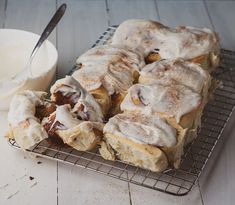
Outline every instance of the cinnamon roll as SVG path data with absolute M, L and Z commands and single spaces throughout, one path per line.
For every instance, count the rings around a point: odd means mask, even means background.
M 8 115 L 9 132 L 7 137 L 11 139 L 15 139 L 15 140 L 20 147 L 25 150 L 30 148 L 36 144 L 49 137 L 44 127 L 41 124 L 40 119 L 49 114 L 49 112 L 54 110 L 55 106 L 49 106 L 46 102 L 46 110 L 44 105 L 45 103 L 45 96 L 48 94 L 44 92 L 39 92 L 26 90 L 14 96 L 11 102 Z M 41 111 L 36 111 L 38 107 Z M 36 115 L 37 112 L 37 117 Z
M 185 85 L 179 84 L 173 80 L 167 80 L 169 81 L 155 83 L 150 85 L 145 85 L 137 84 L 132 86 L 128 91 L 128 93 L 125 98 L 121 104 L 121 110 L 125 111 L 130 111 L 134 112 L 138 111 L 143 113 L 147 115 L 153 115 L 155 114 L 164 118 L 175 127 L 181 126 L 184 129 L 188 129 L 189 134 L 186 140 L 186 143 L 190 142 L 195 137 L 197 129 L 200 125 L 202 112 L 204 106 L 202 102 L 203 100 L 201 94 L 194 91 Z
M 145 57 L 146 63 L 150 63 L 162 59 L 168 59 L 183 58 L 193 62 L 201 65 L 205 69 L 209 71 L 213 70 L 218 66 L 219 60 L 219 40 L 217 34 L 206 28 L 200 28 L 185 26 L 181 26 L 174 28 L 170 28 L 157 22 L 148 20 L 131 19 L 123 22 L 117 29 L 112 38 L 111 43 L 112 45 L 125 46 L 135 50 L 141 51 Z
M 103 123 L 100 122 L 84 121 L 78 119 L 75 113 L 73 113 L 69 104 L 58 106 L 55 112 L 51 114 L 48 118 L 44 118 L 42 124 L 50 136 L 56 137 L 62 139 L 64 143 L 72 147 L 77 150 L 82 151 L 86 151 L 95 148 L 100 141 L 102 136 Z
M 213 93 L 214 85 L 214 81 L 211 77 L 208 72 L 204 70 L 198 65 L 182 59 L 178 59 L 174 60 L 162 60 L 158 62 L 155 62 L 146 66 L 141 70 L 140 74 L 139 83 L 144 84 L 148 84 L 148 85 L 156 83 L 165 83 L 170 80 L 172 80 L 189 88 L 194 92 L 198 93 L 202 98 L 201 106 L 197 109 L 197 113 L 194 119 L 193 118 L 194 122 L 188 131 L 188 135 L 186 143 L 190 142 L 196 137 L 197 131 L 201 124 L 201 118 L 204 106 L 208 101 Z
M 51 100 L 55 102 L 56 104 L 60 105 L 69 104 L 72 108 L 72 112 L 76 115 L 78 119 L 88 121 L 92 121 L 103 122 L 104 120 L 104 116 L 102 110 L 100 106 L 96 101 L 93 96 L 84 89 L 77 80 L 70 76 L 66 76 L 65 78 L 57 80 L 55 84 L 52 86 L 50 90 L 51 94 Z
M 137 52 L 132 51 L 128 49 L 124 49 L 116 46 L 105 45 L 90 49 L 84 54 L 77 59 L 77 64 L 80 69 L 74 72 L 72 76 L 87 90 L 90 92 L 105 111 L 107 113 L 110 108 L 112 113 L 112 109 L 117 109 L 126 93 L 127 89 L 135 82 L 138 80 L 138 72 L 144 65 L 144 61 L 141 55 Z
M 179 167 L 180 158 L 183 152 L 184 136 L 185 132 L 183 129 L 177 130 L 167 123 L 165 119 L 155 115 L 146 115 L 140 112 L 124 112 L 126 113 L 119 114 L 109 119 L 108 123 L 104 126 L 104 132 L 105 138 L 100 150 L 102 156 L 107 159 L 114 160 L 117 158 L 121 160 L 143 168 L 158 172 L 166 169 L 168 165 L 176 167 Z

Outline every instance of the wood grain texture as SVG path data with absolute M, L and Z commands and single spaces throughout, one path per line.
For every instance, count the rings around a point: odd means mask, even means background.
M 90 1 L 82 0 L 68 0 L 66 2 L 68 7 L 65 15 L 61 22 L 58 26 L 58 44 L 59 56 L 58 73 L 57 78 L 65 76 L 68 72 L 75 65 L 76 59 L 78 56 L 90 48 L 91 46 L 96 40 L 104 31 L 107 28 L 108 24 L 106 11 L 105 0 L 88 0 Z M 58 5 L 65 1 L 59 0 Z
M 215 27 L 215 29 L 219 34 L 221 41 L 221 46 L 227 49 L 235 50 L 235 31 L 234 33 L 235 23 L 234 19 L 235 17 L 234 13 L 235 9 L 235 2 L 233 1 L 226 1 L 222 2 L 214 1 L 207 1 L 206 4 L 208 8 L 209 14 Z
M 0 172 L 1 179 L 0 180 L 0 204 L 8 205 L 17 204 L 39 205 L 40 204 L 56 204 L 57 200 L 57 195 L 56 191 L 57 187 L 57 183 L 56 174 L 57 174 L 56 163 L 48 160 L 30 157 L 27 154 L 20 151 L 13 150 L 7 143 L 3 136 L 7 130 L 6 113 L 1 111 L 0 116 L 0 149 L 2 154 L 0 156 L 1 167 Z M 16 1 L 8 0 L 7 5 L 5 24 L 5 28 L 13 28 L 22 29 L 36 33 L 40 33 L 47 23 L 55 11 L 55 1 L 47 0 L 38 1 L 34 0 L 33 1 L 29 0 Z M 51 40 L 55 43 L 56 42 L 55 33 L 51 36 Z M 32 180 L 28 179 L 31 176 L 35 178 Z M 41 164 L 37 164 L 38 161 L 42 162 Z
M 202 1 L 200 0 L 196 0 L 198 1 L 157 1 L 158 8 L 161 22 L 167 25 L 172 26 L 187 25 L 199 27 L 208 27 L 212 29 L 213 28 L 211 24 L 206 10 Z
M 108 4 L 109 18 L 110 25 L 117 25 L 123 22 L 124 20 L 132 18 L 140 18 L 157 20 L 158 18 L 158 14 L 156 8 L 156 4 L 154 0 L 148 0 L 144 1 L 138 0 L 122 0 L 116 1 L 108 0 L 107 3 Z

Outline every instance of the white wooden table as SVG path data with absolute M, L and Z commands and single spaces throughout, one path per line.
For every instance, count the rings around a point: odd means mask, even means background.
M 235 116 L 233 116 L 225 131 L 224 135 L 216 148 L 199 181 L 188 195 L 181 197 L 176 197 L 124 182 L 81 169 L 40 158 L 31 158 L 27 154 L 10 148 L 3 136 L 7 129 L 6 112 L 0 112 L 0 205 L 38 205 L 45 204 L 49 205 L 102 204 L 127 204 L 139 205 L 146 204 L 164 204 L 217 205 L 229 205 L 235 203 L 235 135 Z M 188 1 L 119 0 L 7 0 L 0 0 L 0 27 L 22 29 L 34 32 L 39 34 L 59 5 L 65 1 L 68 5 L 67 12 L 54 33 L 50 36 L 50 40 L 56 45 L 59 53 L 59 63 L 57 71 L 57 78 L 62 77 L 71 69 L 74 64 L 76 57 L 88 49 L 100 34 L 110 25 L 118 24 L 127 18 L 143 18 L 159 20 L 171 26 L 182 25 L 205 26 L 215 30 L 220 34 L 222 47 L 228 49 L 235 50 L 235 1 L 192 0 Z M 35 178 L 30 180 L 30 176 Z

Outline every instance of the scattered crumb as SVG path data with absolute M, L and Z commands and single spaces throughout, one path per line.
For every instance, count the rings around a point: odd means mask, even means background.
M 24 159 L 27 159 L 26 155 L 25 157 L 24 155 Z
M 12 194 L 7 197 L 7 200 L 12 198 L 13 197 L 20 192 L 19 191 L 18 189 L 16 192 Z
M 34 177 L 30 176 L 29 177 L 30 180 L 34 180 Z
M 42 164 L 42 162 L 40 161 L 38 161 L 37 164 Z
M 37 182 L 35 182 L 29 187 L 32 188 L 37 185 Z

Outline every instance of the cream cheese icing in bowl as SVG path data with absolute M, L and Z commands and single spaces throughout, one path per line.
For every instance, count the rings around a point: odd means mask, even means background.
M 14 79 L 15 75 L 23 71 L 28 63 L 29 57 L 40 36 L 36 34 L 29 32 L 20 30 L 10 29 L 0 29 L 0 92 L 0 110 L 6 110 L 9 108 L 10 102 L 13 96 L 17 93 L 25 89 L 43 91 L 47 89 L 53 78 L 55 73 L 58 58 L 58 54 L 56 49 L 52 43 L 46 40 L 36 54 L 31 65 L 32 76 L 30 77 L 27 73 L 23 79 Z

